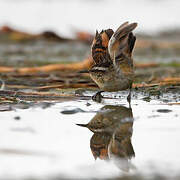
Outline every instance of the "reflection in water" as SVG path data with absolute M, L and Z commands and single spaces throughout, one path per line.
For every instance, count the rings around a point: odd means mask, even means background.
M 93 155 L 95 159 L 100 158 L 98 159 L 107 160 L 113 160 L 116 165 L 122 170 L 127 171 L 129 170 L 131 166 L 130 159 L 135 156 L 134 150 L 132 145 L 131 142 L 133 119 L 132 109 L 127 107 L 121 106 L 106 105 L 98 112 L 88 124 L 76 124 L 83 127 L 86 127 L 94 133 L 90 141 L 90 147 Z

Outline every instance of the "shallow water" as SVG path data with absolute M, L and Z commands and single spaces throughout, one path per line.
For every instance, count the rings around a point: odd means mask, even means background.
M 179 120 L 180 114 L 178 105 L 168 105 L 160 101 L 154 100 L 150 102 L 133 99 L 130 108 L 125 99 L 120 99 L 106 100 L 101 104 L 88 100 L 71 101 L 59 103 L 57 102 L 46 108 L 36 106 L 28 109 L 17 109 L 0 113 L 0 134 L 1 138 L 0 145 L 0 179 L 26 179 L 30 178 L 35 179 L 78 179 L 82 178 L 90 179 L 95 178 L 102 179 L 122 177 L 127 176 L 132 179 L 136 176 L 140 177 L 149 178 L 162 176 L 168 178 L 172 178 L 179 176 L 180 162 L 180 147 L 178 142 L 180 141 L 180 122 Z M 96 133 L 91 132 L 88 128 L 78 126 L 75 124 L 85 124 L 91 122 L 94 132 L 98 129 L 104 132 Z M 94 157 L 100 157 L 95 160 Z
M 85 89 L 71 90 L 77 97 L 64 98 L 60 97 L 54 101 L 46 101 L 40 98 L 41 102 L 35 98 L 19 99 L 21 95 L 10 97 L 0 102 L 0 179 L 34 180 L 80 179 L 157 179 L 179 179 L 180 175 L 180 144 L 180 117 L 179 104 L 180 100 L 179 85 L 175 86 L 171 85 L 166 87 L 147 89 L 134 89 L 130 109 L 126 99 L 128 92 L 114 93 L 104 93 L 105 98 L 102 103 L 96 103 L 89 99 L 95 91 L 86 91 Z M 74 31 L 86 30 L 94 33 L 95 29 L 111 28 L 115 29 L 121 23 L 125 21 L 137 21 L 139 25 L 136 31 L 148 33 L 179 27 L 179 0 L 173 1 L 168 0 L 162 1 L 143 0 L 133 1 L 114 1 L 113 4 L 110 0 L 92 1 L 71 0 L 65 1 L 49 0 L 0 0 L 0 26 L 6 24 L 21 30 L 36 33 L 46 30 L 51 30 L 68 37 L 72 37 Z M 91 46 L 75 42 L 67 42 L 63 43 L 39 40 L 26 42 L 0 42 L 0 66 L 34 66 L 52 63 L 79 61 L 89 56 Z M 160 49 L 152 48 L 136 50 L 134 56 L 135 62 L 156 62 L 165 63 L 174 61 L 179 62 L 180 58 L 179 48 Z M 36 79 L 30 76 L 22 77 L 11 74 L 1 74 L 1 78 L 5 83 L 5 90 L 14 90 L 12 85 L 28 85 L 24 92 L 33 90 L 29 88 L 48 84 L 48 78 L 53 80 L 53 71 L 52 74 L 47 74 L 40 76 Z M 146 78 L 150 80 L 154 77 L 179 77 L 179 69 L 171 66 L 151 69 L 138 69 L 136 73 L 139 83 L 147 82 Z M 55 75 L 54 80 L 62 81 L 67 76 Z M 76 74 L 71 74 L 66 80 L 73 79 Z M 16 92 L 24 90 L 15 88 Z M 57 89 L 50 91 L 60 93 Z M 101 8 L 101 16 L 98 15 Z

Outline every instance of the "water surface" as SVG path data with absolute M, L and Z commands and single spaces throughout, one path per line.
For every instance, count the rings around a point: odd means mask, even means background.
M 61 103 L 56 103 L 46 108 L 36 106 L 28 109 L 17 109 L 10 111 L 0 113 L 0 132 L 1 137 L 0 146 L 0 179 L 25 179 L 32 178 L 36 179 L 63 178 L 73 179 L 88 178 L 86 179 L 97 178 L 104 179 L 128 176 L 133 178 L 135 176 L 147 178 L 154 176 L 157 177 L 160 175 L 167 178 L 179 176 L 180 161 L 178 157 L 180 156 L 180 147 L 178 143 L 180 140 L 179 129 L 180 131 L 180 120 L 179 105 L 168 105 L 162 102 L 154 100 L 150 102 L 139 100 L 132 100 L 131 109 L 125 99 L 121 100 L 117 99 L 115 100 L 105 100 L 101 105 L 90 100 L 72 101 Z M 101 132 L 93 132 L 87 128 L 78 126 L 75 124 L 86 124 L 90 122 L 93 126 L 95 131 L 100 128 Z

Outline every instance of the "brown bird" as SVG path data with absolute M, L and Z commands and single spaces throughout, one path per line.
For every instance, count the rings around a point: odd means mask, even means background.
M 96 161 L 97 157 L 98 158 L 102 160 L 107 160 L 109 159 L 108 152 L 108 147 L 112 137 L 110 134 L 106 133 L 102 132 L 104 133 L 94 133 L 90 140 L 90 148 L 93 155 Z
M 115 130 L 113 134 L 110 142 L 108 148 L 108 155 L 109 159 L 113 159 L 116 165 L 121 169 L 125 171 L 130 171 L 128 170 L 132 167 L 131 166 L 130 160 L 134 157 L 135 157 L 135 154 L 133 146 L 131 142 L 131 139 L 133 131 L 133 119 L 131 122 L 131 120 L 126 122 L 126 121 L 120 124 L 119 125 Z
M 112 134 L 119 123 L 125 119 L 129 119 L 132 120 L 132 110 L 131 108 L 127 108 L 123 106 L 122 106 L 107 105 L 102 108 L 101 108 L 100 112 L 97 113 L 91 120 L 88 124 L 76 124 L 79 126 L 88 128 L 90 130 L 95 133 L 107 133 Z
M 124 22 L 114 33 L 112 29 L 102 30 L 99 34 L 96 30 L 96 34 L 92 44 L 92 48 L 91 51 L 94 64 L 89 71 L 90 76 L 99 87 L 102 90 L 98 92 L 91 98 L 94 100 L 100 102 L 102 97 L 100 92 L 109 91 L 107 92 L 119 91 L 123 90 L 130 89 L 127 99 L 130 104 L 131 98 L 131 90 L 134 77 L 133 61 L 132 57 L 132 53 L 136 39 L 132 32 L 137 26 L 137 23 L 128 24 L 128 22 Z
M 113 160 L 116 165 L 121 169 L 125 171 L 127 171 L 131 168 L 131 164 L 130 160 L 135 156 L 135 154 L 132 143 L 131 144 L 131 139 L 133 131 L 133 121 L 134 121 L 132 109 L 123 106 L 107 105 L 106 105 L 98 112 L 97 113 L 88 124 L 77 124 L 78 126 L 85 127 L 92 131 L 94 133 L 90 141 L 90 147 L 93 155 L 95 159 L 100 158 L 98 159 L 107 160 Z

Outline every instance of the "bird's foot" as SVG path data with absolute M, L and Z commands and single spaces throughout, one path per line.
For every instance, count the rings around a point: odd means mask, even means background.
M 102 100 L 103 96 L 100 94 L 104 91 L 100 91 L 98 92 L 94 95 L 92 96 L 92 100 L 100 103 Z
M 127 100 L 129 104 L 129 107 L 131 107 L 131 88 L 130 91 L 127 97 Z
M 131 103 L 131 95 L 130 93 L 127 97 L 128 104 L 129 103 Z

